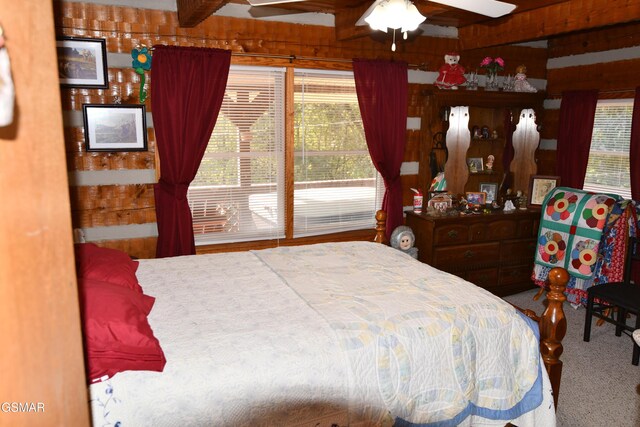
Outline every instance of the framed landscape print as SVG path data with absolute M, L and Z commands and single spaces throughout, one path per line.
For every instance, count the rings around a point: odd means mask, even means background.
M 147 151 L 146 109 L 144 105 L 120 105 L 98 104 L 83 104 L 86 151 Z
M 560 176 L 531 175 L 529 187 L 529 202 L 527 205 L 528 208 L 540 208 L 547 194 L 556 187 L 560 185 Z
M 83 88 L 109 88 L 106 58 L 106 45 L 104 39 L 79 38 L 61 38 L 56 40 L 59 78 L 61 86 Z

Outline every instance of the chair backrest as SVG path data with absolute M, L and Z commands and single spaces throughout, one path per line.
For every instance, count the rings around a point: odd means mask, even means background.
M 636 237 L 629 237 L 628 241 L 628 245 L 625 264 L 624 281 L 628 284 L 631 280 L 631 274 L 632 266 L 634 262 L 640 262 L 640 240 Z

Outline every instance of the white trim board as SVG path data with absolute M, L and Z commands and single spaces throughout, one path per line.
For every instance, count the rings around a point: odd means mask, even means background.
M 148 184 L 156 184 L 156 169 L 124 169 L 122 170 L 109 170 L 87 171 L 74 171 L 68 173 L 69 186 L 89 186 L 112 185 L 125 185 Z
M 592 52 L 582 54 L 566 56 L 554 58 L 549 58 L 547 62 L 547 70 L 582 66 L 589 65 L 635 59 L 640 59 L 640 46 L 634 46 L 625 48 L 604 51 Z
M 138 238 L 157 237 L 158 235 L 157 222 L 152 223 L 136 224 L 109 226 L 105 226 L 82 228 L 81 229 L 87 242 L 109 240 L 118 240 Z

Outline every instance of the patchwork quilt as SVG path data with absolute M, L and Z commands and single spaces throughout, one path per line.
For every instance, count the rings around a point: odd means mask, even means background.
M 568 271 L 570 278 L 567 288 L 567 300 L 574 305 L 586 305 L 586 291 L 590 286 L 622 279 L 626 249 L 626 239 L 619 236 L 635 235 L 635 212 L 631 201 L 625 200 L 615 195 L 597 194 L 566 187 L 557 187 L 547 196 L 543 204 L 534 268 L 532 278 L 538 286 L 544 286 L 550 270 L 555 267 L 563 267 Z

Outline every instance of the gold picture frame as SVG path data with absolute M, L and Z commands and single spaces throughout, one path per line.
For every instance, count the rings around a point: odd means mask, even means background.
M 540 175 L 531 175 L 529 186 L 529 196 L 527 206 L 527 208 L 541 208 L 544 200 L 548 193 L 556 187 L 560 185 L 560 176 Z

